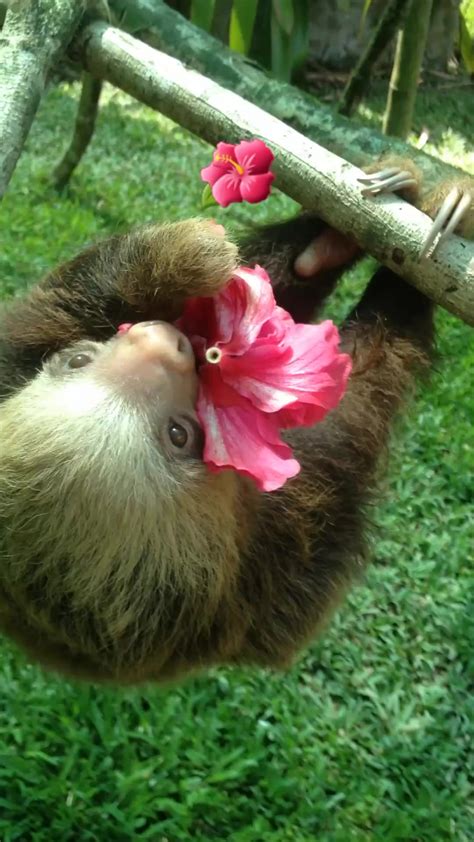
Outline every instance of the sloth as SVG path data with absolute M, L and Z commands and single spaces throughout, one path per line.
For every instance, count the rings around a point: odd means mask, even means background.
M 367 507 L 375 500 L 378 468 L 386 452 L 392 422 L 410 394 L 417 375 L 429 368 L 433 345 L 433 302 L 385 267 L 379 268 L 340 328 L 341 349 L 352 356 L 353 370 L 346 394 L 337 408 L 313 428 L 288 431 L 285 436 L 302 466 L 301 474 L 274 493 L 260 493 L 250 479 L 230 470 L 211 474 L 202 460 L 203 434 L 195 410 L 198 382 L 192 345 L 174 325 L 188 297 L 214 294 L 226 284 L 237 266 L 261 264 L 271 276 L 277 301 L 298 321 L 311 321 L 333 289 L 343 268 L 359 256 L 356 245 L 309 213 L 263 229 L 236 246 L 217 225 L 203 219 L 152 225 L 98 243 L 54 270 L 22 296 L 4 304 L 0 317 L 0 630 L 47 668 L 81 679 L 122 684 L 179 679 L 192 672 L 219 664 L 252 664 L 282 669 L 317 635 L 367 561 Z M 418 179 L 410 163 L 373 174 L 366 191 L 399 190 L 434 217 L 448 195 L 435 227 L 474 235 L 473 182 L 445 185 L 425 200 L 418 199 Z M 134 323 L 126 333 L 116 333 L 122 322 Z

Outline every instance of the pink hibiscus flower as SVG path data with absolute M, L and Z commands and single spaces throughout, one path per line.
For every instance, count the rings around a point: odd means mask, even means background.
M 200 381 L 197 412 L 205 432 L 204 462 L 214 471 L 231 468 L 254 479 L 261 490 L 272 492 L 300 471 L 299 463 L 293 458 L 291 449 L 280 437 L 280 429 L 311 425 L 319 421 L 338 404 L 344 393 L 351 366 L 351 357 L 338 351 L 339 335 L 334 323 L 326 321 L 319 325 L 296 324 L 288 313 L 276 304 L 270 280 L 263 269 L 258 266 L 254 269 L 240 268 L 225 288 L 213 298 L 195 298 L 188 301 L 178 326 L 191 340 L 198 361 Z
M 274 176 L 269 170 L 271 164 L 274 158 L 273 154 L 263 141 L 256 139 L 251 141 L 243 141 L 236 145 L 220 142 L 214 151 L 212 163 L 201 170 L 201 178 L 211 186 L 213 196 L 217 203 L 225 207 L 232 203 L 246 201 L 250 203 L 259 203 L 268 197 Z

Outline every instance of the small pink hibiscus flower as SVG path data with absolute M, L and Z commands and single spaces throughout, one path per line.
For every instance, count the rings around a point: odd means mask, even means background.
M 290 448 L 280 437 L 280 429 L 311 425 L 321 420 L 342 399 L 351 367 L 351 357 L 338 351 L 339 335 L 334 323 L 326 321 L 319 325 L 296 324 L 288 313 L 276 304 L 270 280 L 263 269 L 258 266 L 253 270 L 241 267 L 223 290 L 213 298 L 195 298 L 188 301 L 178 326 L 191 340 L 198 361 L 200 381 L 197 412 L 205 432 L 204 460 L 210 469 L 215 471 L 230 467 L 253 478 L 261 490 L 272 492 L 301 470 Z
M 275 174 L 268 171 L 274 158 L 272 151 L 259 138 L 251 141 L 243 141 L 236 145 L 223 142 L 219 142 L 214 150 L 212 163 L 201 170 L 201 178 L 211 186 L 213 198 L 224 208 L 230 204 L 245 201 L 252 203 L 259 203 L 268 197 Z

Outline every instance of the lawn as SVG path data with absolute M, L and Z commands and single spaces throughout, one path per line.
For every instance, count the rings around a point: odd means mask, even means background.
M 469 804 L 469 778 L 473 773 L 473 565 L 473 333 L 445 312 L 438 314 L 440 366 L 398 432 L 382 504 L 377 511 L 373 566 L 340 610 L 328 632 L 284 675 L 255 670 L 219 669 L 176 688 L 117 691 L 65 683 L 31 665 L 7 642 L 0 643 L 0 839 L 42 842 L 145 840 L 156 842 L 227 840 L 234 842 L 370 842 L 473 840 L 474 816 Z M 199 213 L 199 169 L 209 161 L 209 147 L 158 115 L 108 88 L 93 144 L 67 196 L 57 196 L 48 186 L 48 175 L 68 139 L 78 90 L 65 85 L 49 93 L 0 213 L 0 294 L 6 295 L 22 289 L 52 265 L 98 236 L 153 218 L 180 218 Z M 418 100 L 417 125 L 433 128 L 431 151 L 474 172 L 472 92 L 461 88 L 452 92 L 424 91 Z M 292 201 L 277 193 L 252 212 L 238 206 L 214 215 L 237 229 L 249 218 L 275 218 L 294 209 Z M 347 276 L 331 312 L 341 315 L 367 278 L 367 266 Z M 375 96 L 359 117 L 378 126 L 383 98 Z

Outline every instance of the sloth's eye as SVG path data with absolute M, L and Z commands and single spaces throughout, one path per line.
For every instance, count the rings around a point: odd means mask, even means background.
M 78 353 L 70 357 L 67 361 L 67 367 L 71 369 L 77 369 L 82 368 L 86 366 L 92 362 L 92 356 L 89 354 L 82 352 L 83 353 Z
M 179 421 L 174 418 L 170 418 L 167 424 L 166 431 L 166 437 L 168 444 L 168 453 L 174 457 L 182 459 L 187 459 L 202 460 L 204 445 L 204 436 L 202 428 L 196 419 L 190 415 L 184 413 L 179 415 Z
M 186 429 L 181 425 L 177 423 L 172 421 L 169 425 L 168 430 L 168 434 L 171 442 L 173 446 L 181 449 L 185 447 L 188 441 L 188 433 Z

